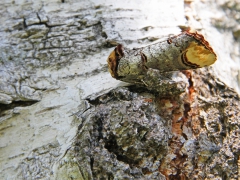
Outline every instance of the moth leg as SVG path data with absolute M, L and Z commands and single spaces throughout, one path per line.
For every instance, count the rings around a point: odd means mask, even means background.
M 184 92 L 186 88 L 186 83 L 184 82 L 177 82 L 171 79 L 171 74 L 174 74 L 172 73 L 160 73 L 160 71 L 155 69 L 149 68 L 147 71 L 147 72 L 143 78 L 141 80 L 146 86 L 148 90 L 157 92 L 160 96 L 171 95 L 176 95 L 180 94 Z

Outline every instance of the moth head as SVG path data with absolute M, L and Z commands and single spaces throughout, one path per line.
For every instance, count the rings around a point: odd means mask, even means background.
M 120 43 L 110 54 L 107 60 L 108 64 L 108 68 L 110 73 L 113 78 L 118 78 L 117 70 L 119 61 L 124 55 L 123 51 L 123 47 Z

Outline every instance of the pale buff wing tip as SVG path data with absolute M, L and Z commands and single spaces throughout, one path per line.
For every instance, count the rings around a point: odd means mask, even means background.
M 191 42 L 188 48 L 186 49 L 185 54 L 185 58 L 184 60 L 186 64 L 189 64 L 189 66 L 194 66 L 194 64 L 196 68 L 198 68 L 212 65 L 217 59 L 216 54 L 211 51 L 208 49 L 202 44 L 199 45 L 199 44 L 195 42 Z
M 204 36 L 200 34 L 196 31 L 192 30 L 187 30 L 189 31 L 183 32 L 190 36 L 191 36 L 199 43 L 193 42 L 192 41 L 187 49 L 186 49 L 184 57 L 186 57 L 185 61 L 190 64 L 194 64 L 197 68 L 213 65 L 217 59 L 217 57 L 211 46 L 209 45 L 208 41 L 205 40 Z

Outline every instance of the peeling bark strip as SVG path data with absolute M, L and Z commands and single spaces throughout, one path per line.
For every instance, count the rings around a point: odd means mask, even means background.
M 216 61 L 217 57 L 213 50 L 209 44 L 204 38 L 203 35 L 199 34 L 196 32 L 185 31 L 178 35 L 168 39 L 168 40 L 140 48 L 131 50 L 123 47 L 120 43 L 109 56 L 107 61 L 110 73 L 115 78 L 124 81 L 131 82 L 134 80 L 141 80 L 150 68 L 153 69 L 159 70 L 160 73 L 172 71 L 194 69 L 203 67 L 208 66 L 212 64 Z

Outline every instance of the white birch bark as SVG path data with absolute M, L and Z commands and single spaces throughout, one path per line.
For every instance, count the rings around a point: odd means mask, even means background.
M 1 2 L 0 11 L 0 118 L 0 179 L 96 179 L 100 178 L 119 179 L 136 179 L 143 178 L 170 179 L 183 177 L 188 178 L 224 179 L 229 178 L 235 179 L 239 178 L 239 99 L 236 93 L 231 91 L 228 86 L 240 92 L 239 20 L 236 14 L 239 13 L 239 0 L 230 1 L 181 1 L 177 0 L 149 1 L 119 1 L 103 0 L 90 2 L 86 0 L 78 2 L 65 0 L 45 1 L 23 1 L 19 0 L 11 1 L 6 0 Z M 180 33 L 180 27 L 189 26 L 198 30 L 203 33 L 212 46 L 218 56 L 218 60 L 211 68 L 192 72 L 191 77 L 180 72 L 176 73 L 175 81 L 183 81 L 191 88 L 194 81 L 194 89 L 198 88 L 194 101 L 190 100 L 187 90 L 179 99 L 179 112 L 171 112 L 168 108 L 175 107 L 174 102 L 168 99 L 159 99 L 150 92 L 139 92 L 132 89 L 120 88 L 128 84 L 113 79 L 108 71 L 106 61 L 109 54 L 118 43 L 131 47 L 136 47 L 149 44 L 166 36 Z M 122 113 L 124 118 L 128 111 L 132 113 L 131 118 L 122 121 L 124 128 L 119 129 L 119 114 L 112 115 L 108 107 Z M 178 134 L 177 113 L 193 121 L 193 125 L 189 127 L 184 122 L 180 125 L 182 134 Z M 141 109 L 152 112 L 150 120 Z M 180 147 L 171 147 L 179 142 L 183 142 Z M 132 147 L 140 147 L 138 151 L 130 151 Z M 194 166 L 190 158 L 195 159 L 198 166 Z M 184 159 L 185 166 L 173 160 L 180 161 Z M 143 141 L 136 141 L 138 137 L 143 137 Z M 133 109 L 128 108 L 129 103 L 133 105 Z M 170 151 L 178 149 L 178 154 Z M 175 144 L 173 137 L 178 137 Z M 113 104 L 120 106 L 114 109 Z M 151 105 L 151 101 L 159 102 Z M 125 133 L 118 134 L 120 130 Z M 195 117 L 194 110 L 198 113 Z

